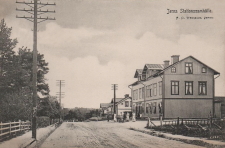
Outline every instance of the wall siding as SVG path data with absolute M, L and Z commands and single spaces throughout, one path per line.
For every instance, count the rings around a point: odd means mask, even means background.
M 210 110 L 212 114 L 213 107 L 212 109 L 212 98 L 210 99 L 191 99 L 193 98 L 186 99 L 182 98 L 170 99 L 166 98 L 165 101 L 165 106 L 164 110 L 165 110 L 164 118 L 178 118 L 176 117 L 184 118 L 208 118 L 208 115 L 210 114 Z
M 165 71 L 164 77 L 165 81 L 165 98 L 213 98 L 213 86 L 214 74 L 212 70 L 208 68 L 206 73 L 202 73 L 202 67 L 204 67 L 204 65 L 198 62 L 191 58 L 189 58 L 185 60 L 174 66 L 176 69 L 176 73 L 171 73 L 171 68 Z M 201 81 L 206 81 L 207 83 L 207 95 L 199 95 L 198 86 L 198 82 Z M 171 95 L 171 81 L 179 81 L 179 95 Z M 193 81 L 193 95 L 185 95 L 185 81 Z M 185 62 L 192 62 L 193 64 L 193 74 L 185 74 Z

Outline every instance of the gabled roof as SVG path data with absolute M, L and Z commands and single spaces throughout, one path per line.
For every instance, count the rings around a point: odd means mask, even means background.
M 137 81 L 129 85 L 129 86 L 133 86 L 143 82 L 146 80 L 140 80 L 142 81 Z
M 164 65 L 162 64 L 145 64 L 145 66 L 144 66 L 142 74 L 145 75 L 146 75 L 146 71 L 149 69 L 156 70 L 163 70 L 164 69 Z
M 136 78 L 140 75 L 142 75 L 142 73 L 143 69 L 136 69 L 136 71 L 134 77 L 135 78 Z
M 111 104 L 112 103 L 100 103 L 100 108 L 108 108 Z
M 200 63 L 209 68 L 213 71 L 214 71 L 214 75 L 219 74 L 220 74 L 220 73 L 208 66 L 202 62 L 192 56 L 189 56 L 185 58 L 171 65 L 170 65 L 162 70 L 162 71 L 155 74 L 155 76 L 158 75 L 162 74 L 163 72 L 172 67 L 175 65 L 176 65 L 185 60 L 188 58 L 191 58 L 195 60 Z
M 124 98 L 118 102 L 117 101 L 116 105 L 122 102 L 123 102 L 128 99 L 131 99 L 131 97 L 128 97 Z
M 145 67 L 149 69 L 157 69 L 161 70 L 165 67 L 164 66 L 163 64 L 145 64 L 144 68 Z
M 119 102 L 121 100 L 125 98 L 116 98 L 115 103 Z M 114 101 L 114 98 L 112 98 L 111 103 L 115 102 Z

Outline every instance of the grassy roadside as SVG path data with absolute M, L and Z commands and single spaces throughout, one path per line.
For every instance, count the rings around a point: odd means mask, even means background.
M 152 130 L 143 130 L 132 128 L 128 128 L 131 130 L 137 131 L 140 132 L 154 136 L 164 138 L 171 140 L 173 140 L 180 141 L 185 143 L 194 145 L 201 146 L 209 148 L 224 148 L 225 146 L 225 142 L 224 145 L 215 144 L 209 143 L 207 141 L 195 139 L 195 140 L 190 139 L 186 138 L 187 139 L 183 138 L 184 136 L 179 137 L 175 136 L 171 135 L 173 134 L 164 133 Z

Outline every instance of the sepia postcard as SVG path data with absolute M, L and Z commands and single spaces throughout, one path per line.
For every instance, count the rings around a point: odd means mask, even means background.
M 33 147 L 48 148 L 74 148 L 78 147 L 89 148 L 107 147 L 118 148 L 122 147 L 129 148 L 165 147 L 169 148 L 225 147 L 225 30 L 225 1 L 219 0 L 86 0 L 0 0 L 0 148 L 16 147 L 23 148 Z

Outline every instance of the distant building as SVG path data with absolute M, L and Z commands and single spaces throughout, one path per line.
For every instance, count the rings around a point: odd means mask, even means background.
M 111 115 L 111 108 L 112 104 L 110 103 L 100 103 L 101 115 L 104 116 L 110 113 Z
M 119 115 L 123 115 L 125 113 L 129 113 L 131 114 L 132 101 L 131 96 L 130 98 L 128 94 L 123 98 L 117 98 L 116 101 L 116 114 Z M 111 103 L 112 102 L 113 105 L 113 100 L 115 99 L 112 99 Z
M 137 69 L 134 76 L 138 80 L 128 87 L 132 87 L 131 91 L 132 95 L 132 112 L 136 113 L 137 116 L 158 118 L 160 114 L 165 118 L 207 118 L 211 112 L 211 114 L 215 115 L 214 101 L 215 91 L 215 79 L 221 74 L 192 56 L 189 56 L 179 61 L 179 55 L 173 55 L 171 65 L 168 60 L 164 61 L 164 64 L 145 64 L 143 69 Z
M 124 98 L 116 98 L 115 101 L 115 105 L 116 113 L 117 115 L 121 115 L 125 113 L 131 113 L 132 100 L 131 97 L 130 98 L 128 94 L 126 94 Z M 100 107 L 102 110 L 102 115 L 110 114 L 114 114 L 114 98 L 113 98 L 110 103 L 102 103 L 101 102 Z

